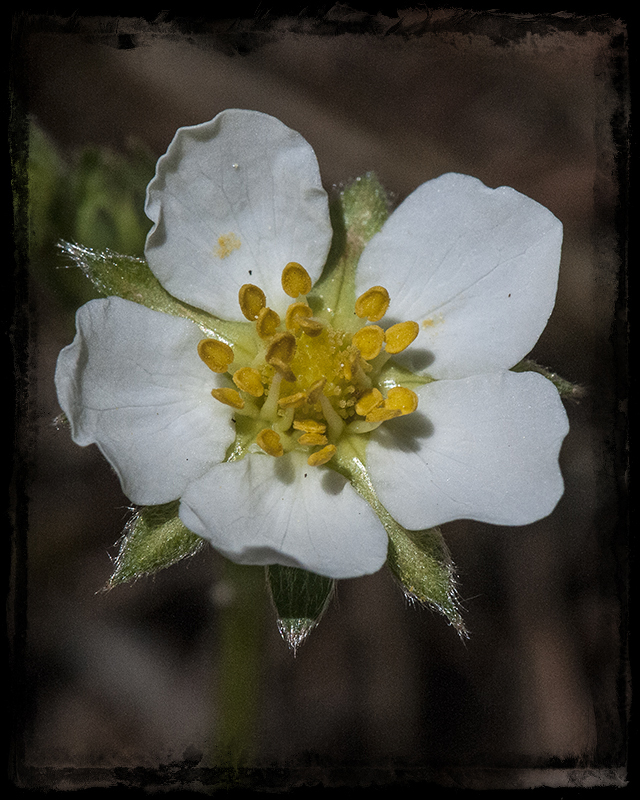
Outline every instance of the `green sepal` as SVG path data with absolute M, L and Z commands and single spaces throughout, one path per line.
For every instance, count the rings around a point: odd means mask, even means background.
M 279 632 L 295 654 L 298 648 L 320 621 L 333 595 L 335 584 L 334 580 L 302 569 L 279 565 L 266 566 L 267 583 L 276 613 Z
M 402 586 L 405 596 L 412 601 L 429 606 L 442 614 L 461 636 L 467 636 L 459 605 L 455 567 L 440 531 L 436 528 L 420 531 L 409 531 L 399 524 L 381 503 L 366 471 L 363 437 L 353 436 L 340 443 L 338 450 L 332 461 L 334 468 L 350 480 L 355 489 L 373 508 L 385 529 L 389 539 L 387 565 Z
M 315 311 L 335 327 L 344 330 L 355 330 L 363 323 L 355 317 L 354 308 L 355 298 L 355 275 L 358 262 L 366 244 L 382 227 L 390 212 L 390 204 L 386 192 L 373 172 L 358 178 L 332 198 L 330 204 L 330 214 L 333 230 L 332 244 L 324 270 L 308 297 L 308 302 Z
M 117 296 L 170 315 L 186 318 L 197 324 L 203 332 L 234 346 L 236 356 L 252 358 L 255 351 L 253 331 L 250 323 L 222 320 L 202 310 L 182 302 L 167 292 L 153 273 L 144 259 L 115 253 L 109 250 L 99 252 L 84 246 L 63 241 L 58 244 L 63 255 L 70 257 L 103 296 Z
M 563 399 L 569 399 L 578 400 L 584 396 L 584 388 L 577 384 L 574 384 L 563 378 L 553 371 L 540 365 L 531 359 L 524 359 L 510 369 L 518 373 L 531 371 L 540 374 L 552 382 Z
M 178 516 L 179 500 L 167 504 L 141 507 L 133 515 L 127 524 L 120 542 L 120 549 L 116 559 L 114 571 L 105 588 L 110 589 L 117 585 L 154 573 L 198 552 L 205 543 L 203 539 L 186 528 Z
M 392 573 L 402 586 L 405 596 L 409 601 L 426 605 L 440 612 L 463 638 L 468 635 L 460 612 L 456 584 L 455 568 L 443 537 L 438 528 L 419 531 L 409 531 L 397 524 L 388 528 L 389 544 L 387 563 Z

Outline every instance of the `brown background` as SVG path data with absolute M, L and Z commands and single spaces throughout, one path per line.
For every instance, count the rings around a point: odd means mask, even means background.
M 561 452 L 567 491 L 553 515 L 529 527 L 508 529 L 460 521 L 443 528 L 459 573 L 470 639 L 463 643 L 437 614 L 407 606 L 387 572 L 340 584 L 338 595 L 320 626 L 293 660 L 267 614 L 254 765 L 263 769 L 250 780 L 289 788 L 300 783 L 361 786 L 431 780 L 443 785 L 493 787 L 621 781 L 625 742 L 625 533 L 619 485 L 623 351 L 620 290 L 627 105 L 625 27 L 613 18 L 419 10 L 373 16 L 338 6 L 323 15 L 257 15 L 208 23 L 166 15 L 157 19 L 16 17 L 13 40 L 23 107 L 66 153 L 92 143 L 121 151 L 134 136 L 159 157 L 178 127 L 206 121 L 228 106 L 268 111 L 305 136 L 316 152 L 327 189 L 373 169 L 398 202 L 422 182 L 449 170 L 472 174 L 492 186 L 509 185 L 546 205 L 564 224 L 565 236 L 557 307 L 533 355 L 588 390 L 581 402 L 567 404 L 572 429 Z M 19 687 L 25 692 L 16 737 L 20 781 L 45 786 L 149 785 L 167 780 L 171 763 L 176 786 L 188 783 L 216 719 L 216 629 L 223 589 L 218 558 L 210 551 L 133 585 L 102 594 L 128 505 L 112 472 L 94 448 L 80 449 L 51 424 L 59 411 L 52 382 L 57 352 L 73 338 L 73 313 L 38 279 L 29 284 L 30 347 L 27 431 L 22 431 L 17 536 L 27 536 L 28 595 L 18 593 L 18 632 L 25 632 Z

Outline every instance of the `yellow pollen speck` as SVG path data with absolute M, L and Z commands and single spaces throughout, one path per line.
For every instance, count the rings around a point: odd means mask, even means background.
M 211 395 L 220 402 L 238 409 L 243 409 L 245 404 L 244 400 L 235 389 L 227 388 L 215 388 L 211 390 Z
M 283 455 L 284 451 L 282 443 L 279 434 L 271 428 L 265 428 L 259 432 L 256 438 L 256 442 L 263 451 L 272 456 L 279 457 Z
M 327 427 L 326 424 L 318 422 L 312 419 L 304 419 L 300 420 L 294 420 L 293 424 L 293 428 L 297 430 L 303 431 L 306 433 L 312 433 L 321 434 L 325 432 Z
M 385 333 L 383 329 L 376 325 L 370 325 L 362 328 L 355 333 L 352 338 L 352 344 L 356 346 L 365 360 L 369 361 L 375 358 L 380 352 L 384 343 Z
M 365 417 L 366 421 L 371 422 L 384 422 L 398 416 L 402 415 L 402 411 L 398 409 L 394 409 L 382 407 L 378 407 L 371 410 Z
M 283 289 L 289 297 L 296 298 L 301 295 L 305 295 L 312 289 L 312 282 L 308 273 L 304 267 L 296 262 L 289 262 L 282 272 L 281 281 Z
M 403 415 L 411 413 L 416 410 L 418 403 L 418 397 L 415 392 L 405 387 L 398 386 L 389 389 L 384 405 L 388 409 L 398 409 Z
M 242 313 L 248 320 L 253 321 L 257 319 L 260 312 L 266 305 L 266 297 L 262 289 L 252 284 L 244 284 L 239 291 L 239 302 Z
M 319 466 L 328 462 L 334 455 L 337 449 L 335 445 L 327 445 L 320 450 L 310 455 L 307 461 L 309 466 Z
M 257 370 L 249 367 L 245 367 L 238 370 L 233 374 L 232 379 L 236 386 L 242 391 L 246 392 L 254 397 L 260 397 L 265 393 L 260 374 Z
M 280 323 L 280 318 L 278 313 L 266 306 L 260 310 L 256 322 L 256 330 L 261 339 L 269 339 L 275 334 Z
M 298 439 L 299 443 L 304 446 L 311 446 L 324 445 L 328 444 L 328 440 L 326 435 L 317 433 L 303 433 Z
M 372 322 L 377 322 L 384 316 L 389 306 L 390 300 L 388 292 L 383 286 L 373 286 L 357 298 L 355 305 L 355 311 L 357 316 L 362 319 L 366 318 Z
M 234 361 L 234 354 L 232 348 L 225 343 L 214 339 L 203 339 L 198 343 L 197 350 L 199 356 L 204 363 L 213 371 L 217 373 L 223 373 L 227 371 L 229 366 Z
M 401 352 L 409 346 L 415 339 L 419 332 L 419 327 L 417 323 L 413 321 L 408 321 L 396 324 L 387 329 L 385 333 L 385 351 L 391 354 L 396 354 Z
M 365 416 L 375 408 L 383 404 L 384 400 L 382 393 L 376 388 L 373 388 L 366 392 L 365 392 L 356 404 L 355 409 L 357 414 L 361 416 Z
M 217 245 L 215 252 L 216 257 L 221 259 L 225 258 L 241 246 L 241 242 L 235 233 L 232 232 L 218 236 Z

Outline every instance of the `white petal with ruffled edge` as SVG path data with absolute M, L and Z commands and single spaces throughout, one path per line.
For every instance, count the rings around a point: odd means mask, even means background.
M 147 189 L 146 213 L 155 224 L 148 235 L 145 252 L 149 265 L 166 290 L 178 298 L 225 319 L 243 319 L 238 304 L 238 289 L 245 283 L 257 284 L 266 293 L 268 305 L 283 315 L 287 301 L 279 280 L 283 269 L 290 260 L 303 264 L 314 282 L 321 274 L 332 239 L 327 196 L 322 186 L 315 152 L 302 136 L 273 117 L 257 112 L 234 109 L 222 112 L 208 123 L 179 129 L 165 155 L 158 161 L 155 177 Z
M 537 374 L 503 372 L 458 380 L 433 382 L 418 389 L 419 407 L 412 415 L 387 422 L 372 437 L 367 447 L 367 468 L 380 500 L 399 523 L 410 529 L 423 529 L 457 519 L 469 519 L 504 525 L 521 525 L 533 522 L 550 514 L 563 493 L 563 482 L 558 461 L 561 444 L 568 431 L 567 416 L 556 389 L 548 380 Z
M 367 244 L 357 269 L 357 294 L 376 284 L 387 287 L 391 301 L 386 321 L 414 320 L 420 324 L 419 338 L 397 359 L 412 371 L 427 373 L 438 379 L 461 377 L 510 368 L 530 352 L 547 323 L 555 302 L 562 240 L 562 225 L 552 213 L 536 202 L 508 187 L 491 189 L 470 176 L 449 173 L 419 186 L 392 214 L 380 232 Z
M 187 320 L 166 315 L 117 297 L 110 298 L 91 301 L 79 309 L 76 319 L 77 332 L 74 341 L 59 354 L 55 378 L 59 401 L 70 423 L 72 438 L 79 445 L 97 444 L 118 475 L 124 492 L 132 502 L 140 504 L 159 504 L 177 499 L 189 483 L 223 458 L 235 435 L 231 419 L 231 410 L 211 397 L 211 388 L 220 384 L 220 378 L 209 370 L 197 355 L 197 343 L 204 336 L 197 326 Z
M 336 579 L 354 577 L 378 571 L 386 560 L 388 541 L 384 528 L 370 506 L 355 491 L 347 480 L 333 470 L 307 466 L 305 454 L 292 452 L 279 458 L 258 454 L 217 466 L 199 480 L 191 484 L 181 499 L 180 516 L 186 526 L 232 560 L 241 563 L 266 565 L 275 563 L 303 568 Z

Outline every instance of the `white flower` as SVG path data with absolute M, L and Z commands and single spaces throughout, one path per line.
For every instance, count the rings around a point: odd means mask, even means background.
M 228 110 L 206 124 L 179 129 L 148 188 L 146 211 L 154 225 L 147 239 L 146 258 L 156 276 L 173 297 L 222 319 L 241 321 L 235 341 L 205 336 L 197 324 L 115 297 L 89 302 L 77 312 L 77 338 L 60 353 L 56 374 L 58 396 L 78 445 L 97 444 L 118 475 L 125 493 L 135 504 L 154 505 L 179 499 L 183 524 L 230 558 L 243 563 L 292 565 L 338 579 L 374 572 L 386 561 L 388 538 L 378 516 L 347 479 L 350 459 L 363 462 L 380 501 L 401 526 L 418 530 L 463 517 L 507 526 L 526 524 L 550 514 L 564 490 L 557 457 L 569 424 L 556 388 L 541 375 L 508 371 L 533 348 L 554 306 L 563 227 L 547 209 L 509 188 L 489 189 L 472 177 L 450 173 L 421 185 L 394 212 L 367 245 L 359 262 L 349 308 L 328 308 L 319 306 L 312 288 L 322 274 L 333 236 L 315 154 L 306 141 L 274 118 L 252 111 Z

